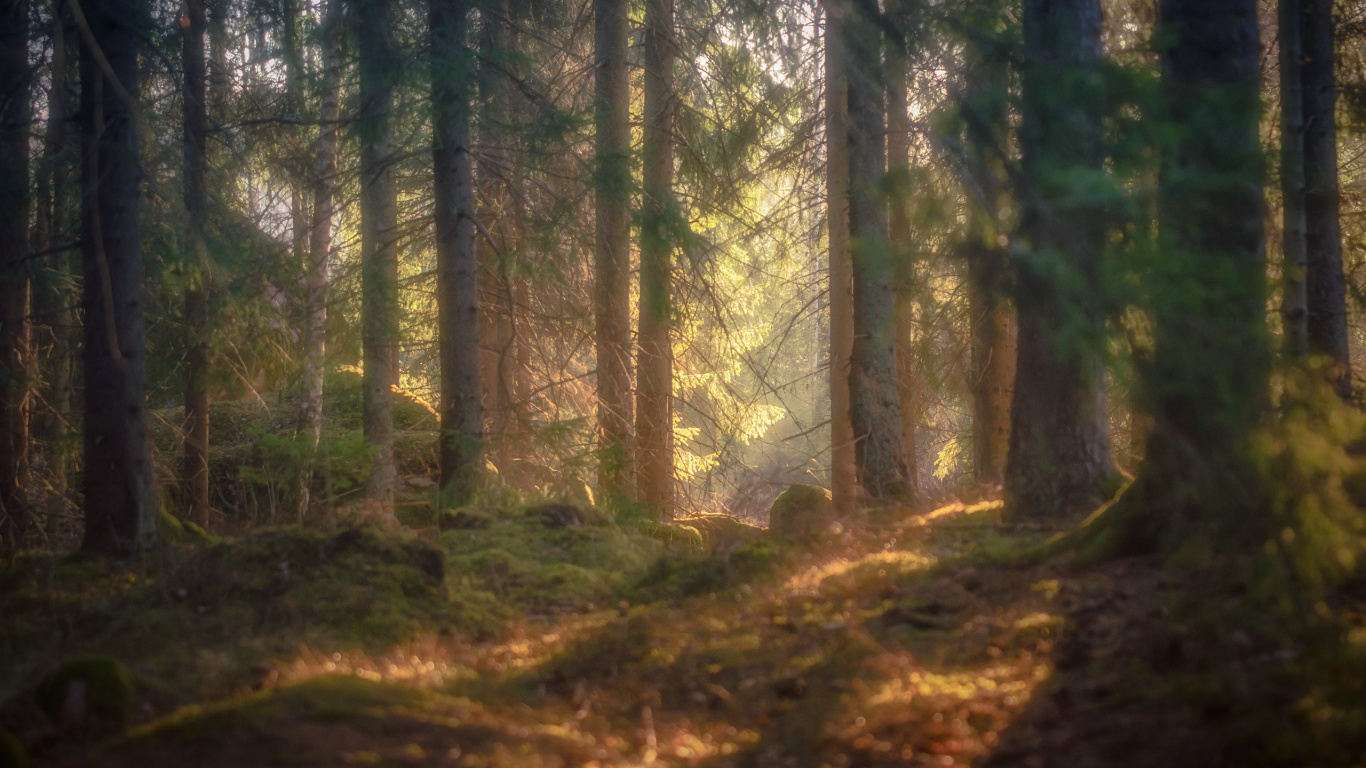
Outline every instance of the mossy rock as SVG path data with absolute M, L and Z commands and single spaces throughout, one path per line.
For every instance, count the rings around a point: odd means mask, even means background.
M 596 508 L 571 501 L 553 501 L 528 506 L 523 512 L 526 517 L 539 522 L 547 528 L 561 528 L 591 526 L 604 526 L 610 524 L 610 517 Z
M 699 515 L 675 520 L 673 525 L 681 529 L 688 529 L 695 532 L 703 548 L 715 551 L 732 551 L 761 537 L 765 531 L 761 528 L 744 522 L 730 515 L 719 513 L 705 513 Z
M 816 537 L 826 531 L 833 517 L 833 505 L 829 491 L 818 486 L 798 484 L 791 486 L 778 497 L 773 504 L 770 513 L 769 530 L 776 536 L 789 539 L 808 540 Z
M 12 734 L 0 728 L 0 768 L 27 768 L 29 763 L 26 753 L 18 739 Z
M 42 679 L 35 692 L 35 698 L 40 707 L 54 720 L 79 723 L 91 717 L 111 723 L 123 723 L 131 714 L 134 702 L 134 686 L 128 671 L 118 660 L 103 655 L 86 655 L 72 658 L 64 662 Z
M 454 509 L 443 509 L 438 517 L 439 525 L 442 530 L 484 530 L 492 526 L 496 519 L 494 515 L 487 510 L 471 506 L 467 506 Z

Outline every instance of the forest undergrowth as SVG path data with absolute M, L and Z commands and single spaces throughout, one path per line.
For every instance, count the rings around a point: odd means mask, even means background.
M 117 561 L 26 555 L 8 564 L 0 584 L 0 679 L 6 680 L 1 724 L 22 743 L 32 764 L 137 766 L 202 765 L 722 766 L 989 765 L 1352 765 L 1363 746 L 1366 584 L 1333 589 L 1322 619 L 1295 630 L 1247 615 L 1249 601 L 1194 570 L 1175 571 L 1155 559 L 1133 558 L 1086 566 L 1002 564 L 1001 553 L 1020 550 L 1048 532 L 998 523 L 999 504 L 951 505 L 931 513 L 848 527 L 807 545 L 778 541 L 747 525 L 706 520 L 666 527 L 610 518 L 586 506 L 540 503 L 408 518 L 400 530 L 361 524 L 323 532 L 285 526 L 226 540 L 190 536 L 138 561 Z M 90 683 L 83 712 L 52 689 L 53 670 L 114 659 L 129 670 L 126 696 Z

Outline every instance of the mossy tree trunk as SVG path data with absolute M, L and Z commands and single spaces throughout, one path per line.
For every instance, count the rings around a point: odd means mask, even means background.
M 1091 510 L 1103 500 L 1102 487 L 1114 471 L 1110 457 L 1100 352 L 1104 341 L 1103 316 L 1094 299 L 1106 233 L 1104 212 L 1091 189 L 1102 170 L 1101 92 L 1099 80 L 1101 12 L 1099 0 L 1026 0 L 1024 7 L 1025 58 L 1022 67 L 1022 169 L 1026 187 L 1021 191 L 1023 255 L 1016 263 L 1014 296 L 1018 311 L 1017 360 L 1005 485 L 1007 513 L 1019 519 L 1065 517 Z

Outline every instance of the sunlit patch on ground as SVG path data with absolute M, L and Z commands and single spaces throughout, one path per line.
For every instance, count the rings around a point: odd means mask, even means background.
M 957 565 L 923 548 L 934 526 L 920 518 L 849 533 L 790 563 L 774 578 L 720 582 L 717 591 L 686 598 L 514 620 L 498 639 L 480 642 L 446 632 L 421 632 L 380 654 L 346 647 L 306 646 L 262 675 L 257 691 L 161 720 L 106 756 L 111 765 L 160 766 L 186 760 L 186 748 L 218 750 L 222 760 L 201 762 L 203 768 L 257 757 L 257 764 L 520 766 L 728 766 L 965 765 L 989 752 L 1051 672 L 1049 657 L 1061 622 L 1051 604 L 1056 590 L 1030 589 L 1034 576 Z M 960 505 L 931 518 L 943 522 L 982 512 Z

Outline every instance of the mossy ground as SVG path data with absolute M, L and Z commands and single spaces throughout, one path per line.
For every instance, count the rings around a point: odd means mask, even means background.
M 138 564 L 35 558 L 18 561 L 0 584 L 5 613 L 3 677 L 11 698 L 0 724 L 19 734 L 39 763 L 145 766 L 316 765 L 616 766 L 1089 765 L 1354 765 L 1362 745 L 1366 638 L 1363 590 L 1337 589 L 1328 613 L 1338 625 L 1290 643 L 1267 627 L 1228 632 L 1230 618 L 1192 608 L 1200 574 L 1174 574 L 1143 558 L 1075 569 L 1060 565 L 1002 566 L 990 553 L 1039 539 L 1045 532 L 999 524 L 993 505 L 959 506 L 904 520 L 889 515 L 800 548 L 760 538 L 721 547 L 590 514 L 564 526 L 535 505 L 489 505 L 459 511 L 411 520 L 420 533 L 359 527 L 323 533 L 285 528 L 211 543 L 186 543 Z M 139 690 L 130 735 L 92 747 L 21 711 L 25 687 L 55 659 L 91 649 L 117 656 L 132 669 Z

